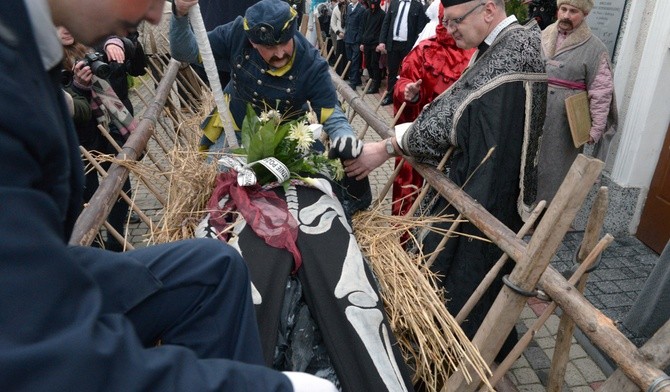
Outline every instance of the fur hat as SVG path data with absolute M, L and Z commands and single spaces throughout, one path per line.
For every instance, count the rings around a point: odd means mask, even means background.
M 557 0 L 557 6 L 559 7 L 563 4 L 571 5 L 572 6 L 578 8 L 584 12 L 586 14 L 588 14 L 591 10 L 592 9 L 594 4 L 593 0 Z
M 277 45 L 286 42 L 294 36 L 297 30 L 297 11 L 290 6 L 287 2 L 280 0 L 262 0 L 247 9 L 243 22 L 244 29 L 250 41 L 257 44 L 268 45 Z

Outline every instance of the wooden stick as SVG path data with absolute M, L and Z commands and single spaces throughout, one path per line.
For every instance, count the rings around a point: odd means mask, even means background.
M 427 181 L 424 181 L 424 183 L 419 194 L 405 216 L 413 216 L 424 198 L 431 187 Z M 438 165 L 437 168 L 440 172 L 443 171 L 449 158 L 450 158 L 455 148 L 454 146 L 450 146 L 449 148 Z
M 560 392 L 563 386 L 567 364 L 575 325 L 571 318 L 564 313 L 560 319 L 547 387 L 547 391 L 554 392 Z M 583 240 L 580 247 L 577 261 L 582 263 L 588 253 L 595 248 L 597 239 L 603 227 L 608 205 L 608 189 L 605 187 L 601 187 L 598 192 L 589 216 Z M 585 273 L 583 277 L 576 283 L 576 289 L 583 294 L 589 274 Z
M 111 200 L 118 195 L 129 172 L 128 168 L 113 163 L 108 172 L 108 176 L 101 181 L 98 189 L 92 197 L 88 208 L 84 209 L 75 223 L 69 243 L 73 245 L 87 245 L 91 243 L 97 233 L 98 229 L 109 214 L 113 205 Z M 164 77 L 156 90 L 155 100 L 146 108 L 136 129 L 130 136 L 123 149 L 129 160 L 137 160 L 141 153 L 145 148 L 153 130 L 154 125 L 159 114 L 163 108 L 179 68 L 179 63 L 175 60 L 171 60 Z
M 110 235 L 116 239 L 119 243 L 123 244 L 123 251 L 135 249 L 133 245 L 126 240 L 125 236 L 124 236 L 111 226 L 108 221 L 104 221 L 103 224 L 107 231 L 109 235 Z
M 670 364 L 670 319 L 638 350 L 640 355 L 648 365 L 661 369 L 666 369 Z M 603 383 L 598 391 L 605 392 L 637 392 L 641 389 L 626 376 L 624 372 L 619 368 Z
M 540 282 L 546 293 L 571 317 L 586 336 L 604 353 L 611 358 L 628 377 L 642 390 L 647 390 L 658 377 L 666 376 L 664 372 L 651 365 L 645 355 L 618 330 L 616 323 L 596 308 L 570 285 L 566 281 L 561 274 L 551 268 L 541 277 Z
M 343 58 L 342 54 L 340 54 L 336 60 L 335 65 L 334 63 L 333 69 L 337 69 L 338 66 L 340 62 Z
M 351 65 L 351 61 L 347 61 L 347 62 L 343 71 L 341 75 L 339 75 L 342 79 L 346 76 Z
M 460 325 L 469 314 L 498 275 L 498 274 L 509 258 L 507 254 L 503 254 L 492 268 L 491 268 L 482 281 L 456 316 L 455 319 Z M 532 228 L 546 205 L 546 201 L 542 200 L 536 206 L 527 220 L 517 234 L 516 237 L 520 239 L 524 237 L 528 231 Z
M 369 79 L 368 80 L 363 88 L 363 90 L 359 95 L 359 96 L 362 100 L 366 94 L 367 89 L 368 89 L 372 81 L 373 80 Z M 348 122 L 351 123 L 355 117 L 357 113 L 356 111 L 352 111 L 352 113 L 350 117 L 348 118 Z
M 553 313 L 557 306 L 556 302 L 552 301 L 549 305 L 517 343 L 512 350 L 494 372 L 489 381 L 492 386 L 499 382 L 523 352 L 535 335 Z M 592 265 L 602 253 L 613 241 L 614 237 L 607 233 L 593 248 L 591 252 L 584 261 L 568 280 L 568 284 L 575 285 L 584 274 L 586 270 Z
M 334 52 L 335 48 L 335 45 L 333 45 L 328 53 L 326 57 L 326 61 L 329 61 L 331 57 Z
M 397 176 L 402 167 L 402 165 L 397 165 L 389 179 L 385 184 L 383 188 L 378 195 L 373 207 L 376 207 L 383 202 L 383 201 L 386 197 L 393 183 L 393 179 Z M 404 158 L 400 160 L 402 161 L 400 162 L 404 162 Z
M 120 190 L 119 194 L 124 200 L 148 227 L 150 232 L 154 231 L 153 230 L 153 223 L 136 204 L 125 192 L 121 191 Z M 107 172 L 90 153 L 83 146 L 79 146 L 80 151 L 87 161 L 91 163 L 98 172 L 103 178 L 107 176 Z
M 362 130 L 359 134 L 358 138 L 362 140 L 365 136 L 370 126 L 370 124 L 366 122 L 366 124 Z M 383 94 L 381 99 L 376 103 L 373 112 L 374 113 L 376 114 L 381 106 L 381 103 L 388 93 L 388 91 Z
M 460 213 L 452 223 L 450 227 L 441 240 L 425 264 L 426 268 L 430 268 L 446 244 L 446 243 L 457 229 L 460 224 L 462 220 L 462 216 Z
M 508 279 L 526 292 L 534 289 L 541 275 L 545 271 L 593 183 L 598 178 L 604 162 L 580 154 L 574 162 L 559 190 L 534 234 L 529 244 L 518 253 L 513 253 L 505 249 L 514 240 L 523 242 L 513 234 L 509 236 L 509 228 L 504 227 L 503 232 L 493 232 L 489 224 L 476 223 L 472 216 L 468 217 L 470 211 L 458 209 L 491 240 L 518 262 Z M 526 302 L 526 298 L 514 292 L 509 287 L 504 285 L 472 341 L 480 350 L 482 356 L 488 363 L 492 362 L 518 318 Z M 460 369 L 449 378 L 448 386 L 451 390 L 462 391 L 474 391 L 479 383 L 478 379 L 468 385 L 462 371 Z M 457 209 L 456 200 L 450 200 Z

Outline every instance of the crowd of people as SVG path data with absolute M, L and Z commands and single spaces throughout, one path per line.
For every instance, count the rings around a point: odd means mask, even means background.
M 0 5 L 0 99 L 5 106 L 0 116 L 0 199 L 8 212 L 0 215 L 3 242 L 0 252 L 0 332 L 0 384 L 9 390 L 41 391 L 46 390 L 252 390 L 257 391 L 412 390 L 411 371 L 400 354 L 381 303 L 381 294 L 353 236 L 346 201 L 306 187 L 278 188 L 273 192 L 299 213 L 295 241 L 305 259 L 299 269 L 293 253 L 266 244 L 264 236 L 243 227 L 237 249 L 218 240 L 195 239 L 124 252 L 67 245 L 75 220 L 97 185 L 97 173 L 84 175 L 78 145 L 104 152 L 110 148 L 97 127 L 103 124 L 121 143 L 134 129 L 133 109 L 128 98 L 128 77 L 144 73 L 143 53 L 133 33 L 140 22 L 159 23 L 165 0 L 4 0 Z M 331 141 L 329 157 L 342 160 L 351 191 L 369 189 L 366 176 L 386 160 L 404 155 L 435 166 L 452 146 L 454 150 L 443 173 L 513 231 L 519 229 L 532 207 L 541 199 L 551 200 L 571 163 L 584 146 L 573 144 L 564 101 L 571 95 L 587 92 L 592 123 L 588 141 L 597 157 L 604 159 L 617 122 L 610 55 L 585 22 L 594 0 L 556 0 L 556 15 L 533 15 L 526 25 L 506 13 L 504 0 L 439 0 L 432 9 L 437 18 L 430 25 L 430 5 L 416 0 L 334 0 L 309 9 L 303 1 L 262 0 L 249 5 L 233 20 L 207 28 L 217 67 L 231 76 L 225 87 L 235 128 L 240 129 L 248 105 L 259 114 L 269 106 L 285 114 L 313 110 Z M 315 17 L 336 54 L 351 62 L 347 78 L 352 89 L 362 84 L 361 71 L 366 68 L 373 82 L 368 92 L 378 93 L 387 77 L 383 103 L 409 106 L 393 137 L 369 144 L 358 140 L 342 110 L 328 72 L 329 64 L 297 29 L 303 12 Z M 336 376 L 317 378 L 313 367 L 271 369 L 276 362 L 277 330 L 285 287 L 296 278 L 307 310 L 316 322 Z M 448 299 L 445 306 L 456 314 L 503 252 L 495 244 L 458 237 L 449 241 L 430 268 L 439 274 Z M 202 60 L 186 14 L 199 0 L 174 0 L 170 32 L 171 56 L 196 65 Z M 473 337 L 503 284 L 499 276 L 462 325 L 468 337 Z M 420 210 L 431 215 L 456 211 L 444 197 L 427 197 Z M 221 129 L 207 128 L 201 143 L 204 150 L 224 147 Z M 397 182 L 397 199 L 405 199 L 407 185 L 417 188 L 422 181 L 415 172 Z M 442 236 L 432 231 L 420 237 L 424 253 L 438 248 Z M 512 330 L 497 359 L 508 353 L 517 339 Z M 475 226 L 465 222 L 458 231 L 475 236 L 483 235 Z M 129 207 L 120 201 L 113 213 L 125 218 Z M 109 74 L 98 69 L 96 59 L 111 68 Z M 404 214 L 407 206 L 394 206 L 394 213 Z M 119 250 L 108 237 L 108 247 Z

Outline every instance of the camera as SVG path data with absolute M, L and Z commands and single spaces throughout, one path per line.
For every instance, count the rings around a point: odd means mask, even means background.
M 103 79 L 107 79 L 111 73 L 111 69 L 108 63 L 107 63 L 104 55 L 98 52 L 86 54 L 82 61 L 91 68 L 92 73 L 96 76 Z

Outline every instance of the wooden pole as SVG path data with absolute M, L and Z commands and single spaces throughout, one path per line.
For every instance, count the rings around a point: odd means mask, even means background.
M 575 290 L 573 286 L 568 284 L 563 276 L 555 270 L 550 268 L 541 278 L 540 283 L 548 295 L 574 320 L 576 324 L 598 348 L 611 358 L 628 377 L 632 381 L 642 390 L 647 390 L 658 377 L 668 376 L 663 372 L 651 365 L 648 359 L 618 329 L 615 322 L 606 316 L 592 305 L 583 295 Z
M 455 232 L 462 221 L 462 216 L 463 215 L 459 214 L 450 226 L 448 230 L 444 235 L 435 249 L 431 255 L 425 263 L 425 268 L 430 268 L 443 249 L 449 239 L 452 238 L 453 233 Z
M 124 200 L 148 227 L 150 232 L 154 231 L 153 223 L 150 218 L 146 215 L 144 213 L 125 192 L 121 191 L 119 194 Z M 100 174 L 101 177 L 105 178 L 107 175 L 106 171 L 90 153 L 83 146 L 79 146 L 80 151 L 87 161 L 89 161 Z M 89 206 L 87 202 L 85 207 Z
M 509 258 L 507 254 L 503 254 L 492 268 L 491 268 L 482 281 L 456 316 L 455 320 L 460 324 L 464 321 L 469 314 L 498 275 L 498 274 Z M 544 209 L 546 202 L 542 199 L 534 209 L 529 217 L 517 234 L 516 237 L 522 239 L 535 223 L 540 214 Z
M 512 254 L 504 249 L 512 239 L 519 241 L 505 225 L 502 232 L 493 232 L 494 237 L 488 234 L 490 222 L 478 228 L 518 262 L 508 279 L 523 290 L 530 291 L 534 289 L 541 275 L 545 271 L 588 193 L 589 189 L 598 177 L 604 164 L 602 161 L 580 154 L 575 160 L 544 217 L 540 222 L 527 248 L 523 247 L 519 253 Z M 485 361 L 490 364 L 502 346 L 505 339 L 514 326 L 526 302 L 526 298 L 514 292 L 508 287 L 504 285 L 472 341 L 479 349 Z M 448 380 L 448 389 L 458 391 L 475 391 L 479 382 L 474 374 L 472 383 L 467 384 L 462 370 L 458 369 Z M 471 222 L 476 223 L 460 210 Z M 452 202 L 457 209 L 457 204 Z
M 424 181 L 424 183 L 419 194 L 408 211 L 406 215 L 409 216 L 413 216 L 430 188 L 431 187 L 428 181 Z M 437 166 L 438 171 L 442 172 L 452 154 L 455 149 L 455 146 L 450 146 L 445 154 Z
M 98 189 L 92 197 L 88 208 L 84 209 L 76 221 L 69 243 L 73 245 L 83 245 L 90 244 L 94 238 L 99 228 L 109 214 L 113 205 L 113 198 L 117 197 L 130 171 L 126 168 L 113 163 L 106 178 L 101 181 Z M 137 127 L 123 147 L 123 152 L 128 160 L 136 160 L 140 157 L 140 153 L 144 150 L 153 131 L 156 121 L 164 106 L 179 69 L 180 63 L 175 60 L 171 60 L 163 78 L 157 87 L 155 99 L 145 110 Z
M 570 317 L 563 313 L 560 319 L 547 387 L 547 392 L 559 392 L 562 390 L 572 339 L 575 324 Z M 582 263 L 585 259 L 588 253 L 595 247 L 597 239 L 603 227 L 608 205 L 608 189 L 605 187 L 601 187 L 598 192 L 589 216 L 583 240 L 581 244 L 577 258 L 577 262 Z M 588 276 L 588 272 L 576 283 L 576 289 L 583 294 Z
M 489 380 L 489 384 L 493 385 L 497 384 L 511 367 L 516 360 L 523 352 L 535 335 L 553 313 L 557 306 L 556 302 L 553 302 L 549 305 L 517 343 L 512 350 L 503 361 L 496 369 Z M 593 247 L 592 251 L 585 259 L 578 269 L 576 270 L 568 281 L 569 284 L 573 285 L 579 281 L 580 279 L 608 246 L 612 243 L 614 238 L 608 233 L 598 244 Z
M 670 320 L 669 320 L 638 350 L 640 355 L 649 366 L 653 366 L 660 369 L 666 369 L 670 364 Z M 637 392 L 641 389 L 634 382 L 629 379 L 623 371 L 619 368 L 602 384 L 598 391 L 603 392 Z
M 376 114 L 348 85 L 334 70 L 330 69 L 330 74 L 334 84 L 339 94 L 342 96 L 343 100 L 347 101 L 350 107 L 357 112 L 362 119 L 379 134 L 381 138 L 385 138 L 395 135 L 387 123 Z

